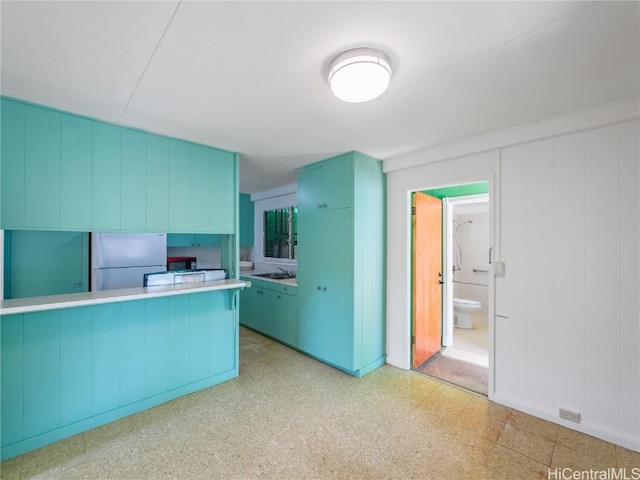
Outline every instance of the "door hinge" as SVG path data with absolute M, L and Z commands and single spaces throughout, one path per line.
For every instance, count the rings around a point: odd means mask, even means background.
M 411 344 L 414 345 L 415 345 L 416 341 L 416 339 L 415 335 L 412 335 L 411 338 Z
M 411 208 L 411 213 L 412 215 L 416 215 L 416 208 L 417 207 L 413 206 Z

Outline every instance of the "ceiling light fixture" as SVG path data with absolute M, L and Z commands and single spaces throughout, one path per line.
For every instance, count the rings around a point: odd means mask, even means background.
M 339 55 L 332 61 L 329 72 L 328 81 L 333 94 L 338 98 L 344 101 L 354 103 L 365 102 L 377 98 L 386 90 L 390 82 L 392 71 L 389 58 L 381 51 L 369 48 L 357 48 L 346 51 Z

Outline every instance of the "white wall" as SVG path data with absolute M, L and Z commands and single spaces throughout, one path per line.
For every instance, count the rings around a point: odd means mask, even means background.
M 496 150 L 402 169 L 408 159 L 384 162 L 388 177 L 388 224 L 387 343 L 388 362 L 401 368 L 409 368 L 409 310 L 407 198 L 409 190 L 458 183 L 484 176 L 492 178 L 496 258 L 506 262 L 505 276 L 496 276 L 495 298 L 498 317 L 489 333 L 493 339 L 494 375 L 492 398 L 498 402 L 633 449 L 640 451 L 640 148 L 638 136 L 640 108 L 637 98 L 628 102 L 552 120 L 479 140 L 473 140 L 439 151 L 467 153 L 473 145 L 494 146 Z M 581 425 L 558 419 L 559 407 L 581 412 Z M 433 152 L 425 152 L 425 161 L 433 160 Z M 410 162 L 416 164 L 419 153 L 411 154 Z M 629 112 L 635 112 L 635 121 L 629 121 Z
M 296 270 L 297 264 L 297 260 L 278 259 L 265 258 L 263 252 L 264 239 L 263 218 L 264 211 L 293 206 L 297 206 L 297 184 L 291 184 L 285 186 L 252 194 L 251 199 L 254 203 L 254 246 L 250 256 L 250 260 L 254 261 L 255 269 L 263 271 L 273 271 L 279 266 L 291 270 Z

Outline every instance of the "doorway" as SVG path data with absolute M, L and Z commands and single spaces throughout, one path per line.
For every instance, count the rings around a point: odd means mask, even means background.
M 485 395 L 488 391 L 489 351 L 490 269 L 489 247 L 491 243 L 489 181 L 413 192 L 412 198 L 412 369 Z M 431 213 L 426 215 L 420 205 L 430 204 Z M 431 344 L 425 356 L 422 346 Z

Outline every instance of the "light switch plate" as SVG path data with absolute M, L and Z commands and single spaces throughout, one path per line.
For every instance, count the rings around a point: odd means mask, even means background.
M 505 265 L 505 263 L 503 262 L 496 262 L 494 268 L 494 273 L 497 275 L 504 275 Z

